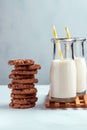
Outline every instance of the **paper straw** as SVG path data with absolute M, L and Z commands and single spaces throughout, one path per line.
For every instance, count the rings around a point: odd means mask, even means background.
M 71 36 L 67 25 L 65 28 L 66 33 L 66 37 L 68 38 L 72 37 Z
M 58 50 L 58 55 L 60 56 L 61 60 L 64 60 L 61 48 L 60 42 L 59 39 L 56 43 Z M 55 26 L 53 26 L 53 32 L 54 38 L 57 38 L 57 32 Z
M 68 38 L 72 37 L 71 36 L 67 25 L 65 28 L 66 33 L 66 37 Z M 67 42 L 66 47 L 66 49 L 69 50 L 69 46 Z

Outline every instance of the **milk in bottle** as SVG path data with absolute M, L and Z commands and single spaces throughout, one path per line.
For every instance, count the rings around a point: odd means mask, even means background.
M 73 61 L 74 56 L 73 43 L 76 41 L 73 39 L 62 38 L 58 39 L 54 39 L 52 40 L 54 45 L 54 50 L 53 48 L 54 52 L 53 59 L 50 70 L 50 100 L 53 101 L 65 102 L 69 102 L 74 100 L 76 96 L 76 67 L 74 59 Z M 63 49 L 62 53 L 63 51 L 64 60 L 62 60 L 58 57 L 58 53 L 57 53 L 58 51 L 56 47 L 57 47 L 56 44 L 57 40 L 60 40 L 60 44 L 62 45 L 62 51 Z M 67 43 L 69 47 L 69 49 L 67 53 L 67 58 L 65 54 L 67 50 L 65 49 L 66 45 Z

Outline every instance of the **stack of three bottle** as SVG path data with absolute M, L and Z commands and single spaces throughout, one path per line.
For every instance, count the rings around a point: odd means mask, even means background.
M 69 102 L 74 101 L 77 95 L 80 96 L 84 95 L 86 92 L 86 86 L 87 73 L 86 62 L 84 56 L 84 41 L 86 41 L 86 39 L 84 38 L 69 38 L 71 39 L 63 38 L 59 38 L 57 39 L 52 39 L 53 43 L 54 43 L 53 54 L 53 60 L 51 65 L 50 74 L 50 92 L 49 97 L 50 95 L 50 100 L 54 101 L 65 102 Z M 58 51 L 56 46 L 58 41 L 60 41 L 61 45 L 61 47 L 63 54 L 63 59 L 61 60 L 57 53 Z

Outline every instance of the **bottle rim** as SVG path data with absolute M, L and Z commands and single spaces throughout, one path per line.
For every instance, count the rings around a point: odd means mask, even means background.
M 69 42 L 67 43 L 71 42 L 69 43 L 73 42 L 76 42 L 76 39 L 74 38 L 52 38 L 51 41 L 55 43 L 56 42 L 58 41 L 63 42 Z
M 70 38 L 53 38 L 50 40 L 54 43 L 58 42 L 57 41 L 63 42 L 67 42 L 70 43 L 68 42 L 73 43 L 78 41 L 82 42 L 85 42 L 86 40 L 86 38 L 80 37 L 72 37 Z
M 81 41 L 82 42 L 86 41 L 86 38 L 80 37 L 75 37 L 73 38 L 77 41 Z

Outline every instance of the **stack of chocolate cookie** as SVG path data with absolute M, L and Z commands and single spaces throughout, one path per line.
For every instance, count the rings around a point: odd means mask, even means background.
M 30 108 L 35 106 L 35 102 L 37 101 L 36 92 L 37 94 L 37 89 L 35 87 L 35 83 L 39 82 L 37 81 L 39 80 L 35 78 L 35 74 L 37 74 L 37 70 L 42 68 L 41 67 L 41 66 L 37 64 L 34 64 L 36 63 L 32 60 L 28 59 L 20 59 L 16 60 L 12 60 L 8 61 L 9 66 L 10 65 L 14 65 L 14 69 L 12 70 L 10 76 L 9 74 L 9 78 L 11 78 L 12 79 L 10 84 L 8 84 L 8 87 L 12 89 L 11 94 L 11 103 L 9 105 L 10 107 L 15 108 Z

